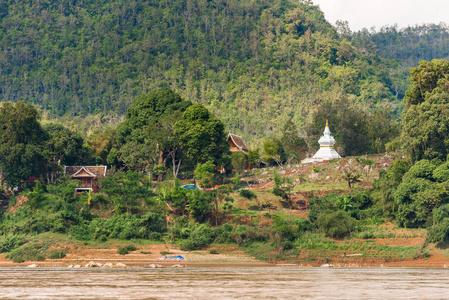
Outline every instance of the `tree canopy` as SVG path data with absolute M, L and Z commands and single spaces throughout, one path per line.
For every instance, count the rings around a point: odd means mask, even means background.
M 217 165 L 228 165 L 230 157 L 229 145 L 227 142 L 227 136 L 224 130 L 224 124 L 204 107 L 202 104 L 194 104 L 185 111 L 182 119 L 175 124 L 174 132 L 178 137 L 180 145 L 186 156 L 198 163 L 204 163 L 210 160 Z
M 201 1 L 182 0 L 164 1 L 142 0 L 84 1 L 50 0 L 43 2 L 10 1 L 0 3 L 0 45 L 3 50 L 0 54 L 0 101 L 16 101 L 20 99 L 37 105 L 47 112 L 48 117 L 81 116 L 88 114 L 124 115 L 136 97 L 144 97 L 149 91 L 169 87 L 184 99 L 203 104 L 223 122 L 229 131 L 240 135 L 249 141 L 280 132 L 284 123 L 291 117 L 296 124 L 302 124 L 309 113 L 309 108 L 328 98 L 347 94 L 350 99 L 374 110 L 379 102 L 395 106 L 401 104 L 389 71 L 397 69 L 397 63 L 380 58 L 370 49 L 338 35 L 336 30 L 325 19 L 319 7 L 308 1 L 264 0 L 223 1 L 219 0 Z M 145 117 L 137 110 L 131 109 L 128 113 Z
M 154 91 L 138 96 L 128 110 L 125 121 L 120 124 L 116 131 L 117 143 L 120 148 L 120 157 L 126 166 L 140 170 L 146 170 L 156 163 L 165 164 L 169 156 L 175 157 L 178 146 L 173 133 L 174 124 L 180 119 L 184 110 L 191 105 L 191 101 L 184 101 L 179 95 L 168 88 L 164 88 L 158 91 Z
M 21 180 L 26 180 L 30 176 L 37 176 L 43 173 L 45 164 L 43 153 L 45 142 L 48 138 L 48 134 L 43 130 L 39 122 L 39 115 L 36 109 L 32 105 L 21 102 L 14 103 L 7 102 L 0 104 L 0 168 L 2 173 L 2 177 L 8 187 L 14 187 L 18 185 Z
M 422 61 L 417 68 L 412 68 L 410 88 L 407 92 L 405 100 L 407 105 L 403 118 L 403 124 L 402 137 L 404 147 L 412 159 L 416 161 L 422 159 L 431 159 L 436 158 L 444 160 L 449 153 L 449 118 L 448 114 L 449 108 L 449 62 L 445 60 L 434 60 L 430 62 Z

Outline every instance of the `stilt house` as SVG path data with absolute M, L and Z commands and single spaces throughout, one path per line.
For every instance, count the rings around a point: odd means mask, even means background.
M 106 176 L 107 166 L 64 166 L 64 174 L 71 176 L 72 179 L 78 180 L 81 182 L 81 186 L 75 188 L 76 193 L 77 192 L 87 191 L 91 190 L 94 192 L 98 192 L 98 180 Z

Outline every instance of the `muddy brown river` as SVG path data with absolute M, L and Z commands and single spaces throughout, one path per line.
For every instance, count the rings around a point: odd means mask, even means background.
M 0 268 L 0 299 L 212 299 L 216 300 L 221 299 L 449 299 L 449 269 L 336 269 L 281 267 L 263 268 L 253 267 L 251 268 L 193 268 L 171 269 L 92 269 L 86 270 L 4 268 Z

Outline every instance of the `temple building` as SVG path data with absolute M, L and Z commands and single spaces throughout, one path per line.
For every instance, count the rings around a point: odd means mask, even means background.
M 320 144 L 320 148 L 315 154 L 312 158 L 308 158 L 304 159 L 301 163 L 308 163 L 324 161 L 340 158 L 342 157 L 334 150 L 335 141 L 334 137 L 330 134 L 330 132 L 328 124 L 328 120 L 326 118 L 326 125 L 323 134 L 319 140 L 318 143 Z
M 229 143 L 231 153 L 232 152 L 242 152 L 246 154 L 248 153 L 248 149 L 244 143 L 242 137 L 236 135 L 231 133 L 228 134 L 227 142 Z

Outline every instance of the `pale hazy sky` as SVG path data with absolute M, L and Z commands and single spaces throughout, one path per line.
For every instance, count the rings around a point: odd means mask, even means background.
M 437 23 L 444 22 L 449 24 L 449 0 L 312 0 L 315 5 L 319 5 L 321 10 L 325 13 L 325 18 L 334 26 L 336 20 L 344 20 L 349 22 L 349 26 L 352 31 L 357 31 L 365 27 L 369 29 L 373 26 L 378 30 L 385 25 L 391 25 L 398 24 L 399 28 L 407 27 L 409 25 L 413 25 L 427 23 Z

